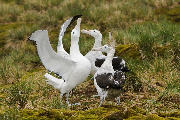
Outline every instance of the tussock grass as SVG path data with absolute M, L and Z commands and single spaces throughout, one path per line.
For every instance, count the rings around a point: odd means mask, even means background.
M 170 48 L 172 47 L 167 47 L 170 46 L 174 46 L 171 48 L 178 48 L 179 46 L 179 34 L 180 28 L 179 30 L 179 25 L 176 25 L 167 21 L 160 21 L 159 23 L 155 23 L 149 22 L 142 24 L 138 25 L 134 25 L 125 31 L 121 30 L 121 31 L 116 32 L 115 37 L 117 39 L 117 43 L 126 44 L 130 44 L 135 43 L 133 44 L 138 44 L 139 48 L 142 52 L 144 56 L 145 57 L 149 59 L 159 56 L 169 57 L 169 55 L 176 51 Z M 161 52 L 161 49 L 165 49 L 163 50 Z M 171 49 L 168 49 L 169 48 Z
M 15 22 L 16 21 L 18 17 L 21 13 L 21 12 L 24 10 L 19 7 L 20 6 L 9 4 L 5 4 L 1 3 L 0 6 L 0 15 L 4 17 L 2 17 L 1 16 L 0 21 L 4 23 L 14 21 Z

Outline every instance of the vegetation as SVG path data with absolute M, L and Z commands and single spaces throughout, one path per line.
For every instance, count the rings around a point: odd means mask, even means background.
M 0 59 L 0 119 L 90 119 L 116 119 L 139 120 L 176 120 L 180 119 L 180 3 L 176 0 L 101 0 L 97 1 L 88 0 L 84 1 L 80 0 L 73 0 L 69 1 L 63 0 L 0 0 Z M 99 98 L 92 95 L 97 94 L 92 81 L 89 79 L 93 76 L 88 77 L 87 80 L 75 88 L 72 92 L 70 98 L 70 102 L 81 102 L 81 106 L 73 106 L 69 107 L 59 102 L 59 92 L 52 87 L 47 85 L 43 76 L 47 71 L 43 66 L 38 56 L 36 48 L 33 42 L 28 40 L 33 31 L 40 29 L 46 29 L 49 33 L 51 44 L 55 51 L 57 44 L 60 25 L 68 18 L 78 14 L 83 14 L 82 20 L 81 29 L 97 29 L 101 31 L 103 35 L 103 44 L 107 43 L 108 39 L 108 32 L 111 31 L 117 43 L 116 48 L 116 55 L 124 58 L 131 72 L 126 74 L 127 78 L 126 84 L 124 88 L 125 92 L 121 94 L 121 103 L 118 107 L 114 99 L 107 98 L 102 107 L 98 108 Z M 83 34 L 81 34 L 79 46 L 82 54 L 86 54 L 92 47 L 94 42 L 93 38 Z M 70 33 L 75 24 L 73 24 L 68 29 L 63 39 L 63 43 L 66 50 L 69 51 L 70 41 Z

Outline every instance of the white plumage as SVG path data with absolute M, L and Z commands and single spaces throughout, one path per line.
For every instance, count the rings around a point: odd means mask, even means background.
M 87 59 L 88 57 L 88 59 L 91 63 L 91 73 L 93 76 L 96 72 L 97 70 L 99 68 L 95 66 L 95 62 L 97 58 L 102 59 L 106 57 L 107 56 L 103 55 L 101 51 L 92 51 L 92 50 L 88 52 L 85 56 Z M 80 31 L 83 33 L 88 34 L 94 37 L 95 39 L 94 45 L 92 49 L 95 48 L 103 46 L 101 44 L 102 38 L 102 34 L 100 33 L 101 32 L 95 29 L 96 30 L 84 30 L 84 29 Z
M 92 50 L 88 52 L 85 56 L 87 58 L 88 58 L 91 63 L 91 74 L 94 75 L 99 68 L 100 66 L 101 68 L 101 66 L 105 60 L 106 56 L 101 53 L 103 52 L 99 51 L 94 51 Z M 87 30 L 83 29 L 82 31 L 81 29 L 81 32 L 89 35 L 93 37 L 94 37 L 95 40 L 94 45 L 92 49 L 99 47 L 102 47 L 101 43 L 102 41 L 102 36 L 101 32 L 95 29 L 93 30 Z M 125 72 L 129 71 L 127 67 L 125 65 L 125 61 L 121 58 L 117 57 L 113 57 L 113 66 L 114 70 L 122 71 Z
M 47 82 L 47 83 L 51 85 L 55 88 L 57 89 L 62 88 L 63 83 L 64 85 L 64 80 L 63 79 L 59 79 L 47 73 L 43 76 L 46 76 L 44 77 L 48 79 Z
M 57 48 L 57 53 L 62 55 L 63 53 L 66 57 L 66 55 L 69 55 L 64 49 L 62 41 L 62 39 L 64 35 L 64 33 L 71 22 L 73 18 L 72 16 L 71 18 L 70 18 L 63 23 L 65 24 L 62 25 L 60 30 L 58 43 Z
M 57 53 L 61 54 L 62 55 L 66 55 L 64 56 L 69 55 L 64 49 L 62 41 L 64 34 L 69 25 L 82 16 L 83 15 L 77 15 L 75 16 L 74 16 L 65 21 L 63 25 L 61 25 L 61 29 L 60 30 L 58 43 L 57 48 Z
M 91 69 L 91 65 L 88 59 L 81 54 L 79 50 L 79 45 L 78 45 L 80 34 L 80 27 L 81 19 L 80 17 L 77 21 L 77 24 L 71 33 L 71 40 L 70 55 L 68 54 L 63 54 L 66 52 L 61 53 L 61 52 L 56 53 L 52 48 L 50 44 L 48 36 L 48 32 L 45 30 L 39 30 L 35 32 L 31 35 L 30 40 L 32 40 L 36 41 L 38 54 L 42 62 L 46 69 L 48 69 L 48 70 L 58 74 L 63 77 L 61 78 L 63 79 L 58 79 L 54 77 L 47 73 L 46 72 L 45 76 L 48 80 L 48 83 L 53 86 L 61 92 L 60 96 L 62 99 L 63 94 L 67 93 L 67 104 L 70 105 L 68 100 L 69 92 L 79 84 L 83 82 L 89 74 Z

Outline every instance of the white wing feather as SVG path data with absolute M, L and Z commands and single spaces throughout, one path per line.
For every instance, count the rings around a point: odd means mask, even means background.
M 62 39 L 64 35 L 64 33 L 71 22 L 71 20 L 74 18 L 72 17 L 70 18 L 64 22 L 64 23 L 61 27 L 59 35 L 59 39 L 57 49 L 57 53 L 59 54 L 63 54 L 68 56 L 69 54 L 64 50 L 62 42 Z
M 58 54 L 52 49 L 49 39 L 48 35 L 48 31 L 46 30 L 38 30 L 34 32 L 29 39 L 32 40 L 36 41 L 37 46 L 37 50 L 40 58 L 42 62 L 46 69 L 49 69 L 47 70 L 52 71 L 59 74 L 65 80 L 67 80 L 68 76 L 68 74 L 72 71 L 76 64 L 76 62 L 71 59 L 70 56 L 69 56 Z
M 47 73 L 43 76 L 48 79 L 46 81 L 50 86 L 51 84 L 54 88 L 58 89 L 61 89 L 63 84 L 64 84 L 64 80 L 62 79 L 58 79 L 51 75 Z

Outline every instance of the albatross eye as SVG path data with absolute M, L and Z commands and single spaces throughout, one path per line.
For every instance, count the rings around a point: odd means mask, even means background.
M 74 35 L 74 32 L 73 33 Z
M 95 33 L 95 30 L 94 31 Z

